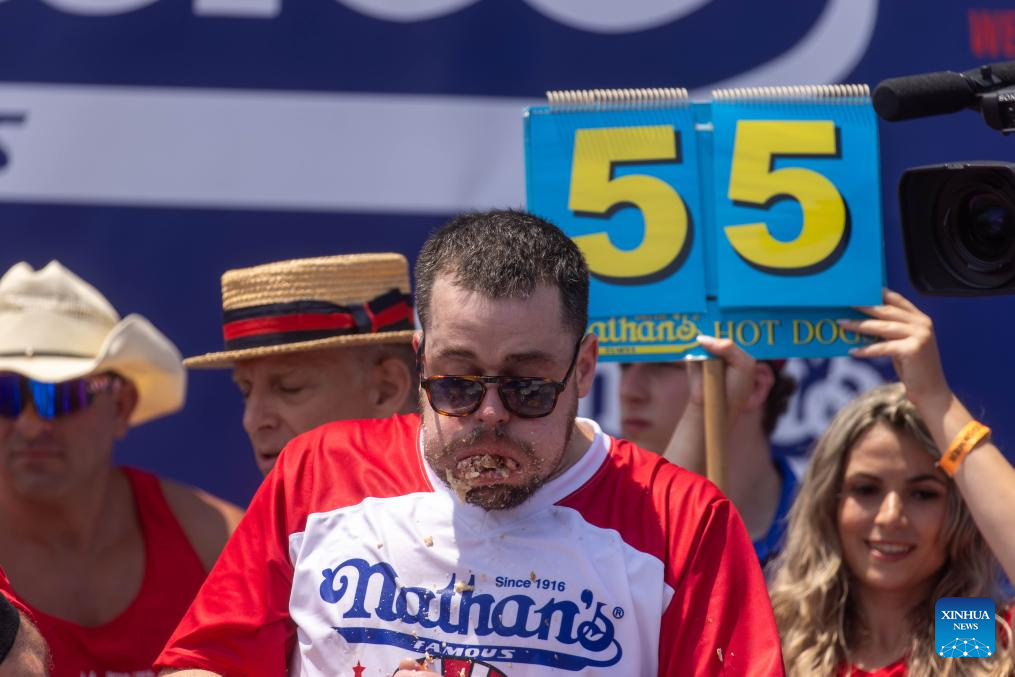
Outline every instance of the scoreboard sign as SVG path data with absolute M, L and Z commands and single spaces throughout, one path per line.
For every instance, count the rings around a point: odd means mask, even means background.
M 733 338 L 756 358 L 819 357 L 841 355 L 865 339 L 841 329 L 835 319 L 859 316 L 852 306 L 880 304 L 884 275 L 877 128 L 866 87 L 855 85 L 716 90 L 710 103 L 692 103 L 682 89 L 607 90 L 551 92 L 549 105 L 528 109 L 525 123 L 528 209 L 561 226 L 583 251 L 591 272 L 590 330 L 599 336 L 601 357 L 620 360 L 667 360 L 705 353 L 694 338 L 701 333 Z

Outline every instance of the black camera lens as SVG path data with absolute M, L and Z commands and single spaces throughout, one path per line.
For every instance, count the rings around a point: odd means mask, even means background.
M 1015 239 L 1015 206 L 1003 195 L 993 192 L 976 192 L 968 195 L 959 205 L 956 215 L 956 233 L 964 247 L 973 258 L 988 264 L 996 264 L 1009 256 Z
M 1015 187 L 1008 172 L 970 163 L 958 169 L 951 167 L 937 195 L 934 217 L 937 255 L 953 276 L 971 288 L 996 289 L 1008 286 L 1015 277 Z
M 974 161 L 913 168 L 903 174 L 899 187 L 901 223 L 908 270 L 915 287 L 925 293 L 959 295 L 1015 294 L 1015 163 Z

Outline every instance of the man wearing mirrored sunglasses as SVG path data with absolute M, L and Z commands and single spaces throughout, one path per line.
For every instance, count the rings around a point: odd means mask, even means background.
M 183 406 L 186 376 L 174 345 L 141 315 L 122 318 L 96 289 L 55 261 L 36 271 L 26 263 L 15 264 L 0 280 L 0 564 L 10 578 L 1 582 L 28 610 L 50 648 L 54 675 L 146 674 L 242 514 L 237 508 L 205 494 L 136 469 L 113 467 L 113 446 L 131 427 L 170 414 Z
M 552 224 L 522 212 L 496 211 L 459 216 L 427 239 L 416 265 L 416 299 L 423 332 L 414 339 L 419 361 L 422 417 L 333 423 L 293 440 L 254 499 L 248 514 L 158 662 L 172 674 L 315 675 L 408 675 L 427 671 L 451 677 L 520 677 L 575 674 L 632 675 L 782 675 L 779 641 L 760 568 L 745 530 L 732 505 L 709 482 L 627 442 L 606 436 L 594 421 L 576 418 L 578 399 L 591 388 L 597 355 L 597 337 L 586 335 L 589 273 L 578 247 Z

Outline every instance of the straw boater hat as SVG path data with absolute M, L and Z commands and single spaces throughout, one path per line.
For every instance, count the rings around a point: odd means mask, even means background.
M 0 371 L 16 373 L 37 381 L 54 383 L 108 371 L 116 372 L 136 386 L 140 398 L 130 420 L 133 425 L 174 412 L 182 407 L 185 397 L 186 375 L 177 348 L 144 317 L 133 313 L 122 319 L 100 292 L 56 261 L 52 261 L 38 272 L 25 262 L 14 264 L 0 280 Z
M 394 253 L 344 255 L 290 260 L 228 271 L 221 277 L 225 350 L 185 359 L 184 364 L 191 368 L 230 367 L 237 360 L 327 348 L 385 343 L 410 343 L 413 333 L 413 317 L 407 259 Z

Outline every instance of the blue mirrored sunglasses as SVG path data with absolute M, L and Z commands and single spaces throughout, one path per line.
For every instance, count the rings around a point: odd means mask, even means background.
M 3 372 L 0 376 L 0 417 L 17 419 L 28 402 L 32 403 L 36 412 L 41 418 L 49 420 L 76 412 L 88 407 L 99 393 L 114 389 L 122 380 L 118 375 L 111 373 L 99 374 L 56 383 L 39 382 L 18 374 Z

